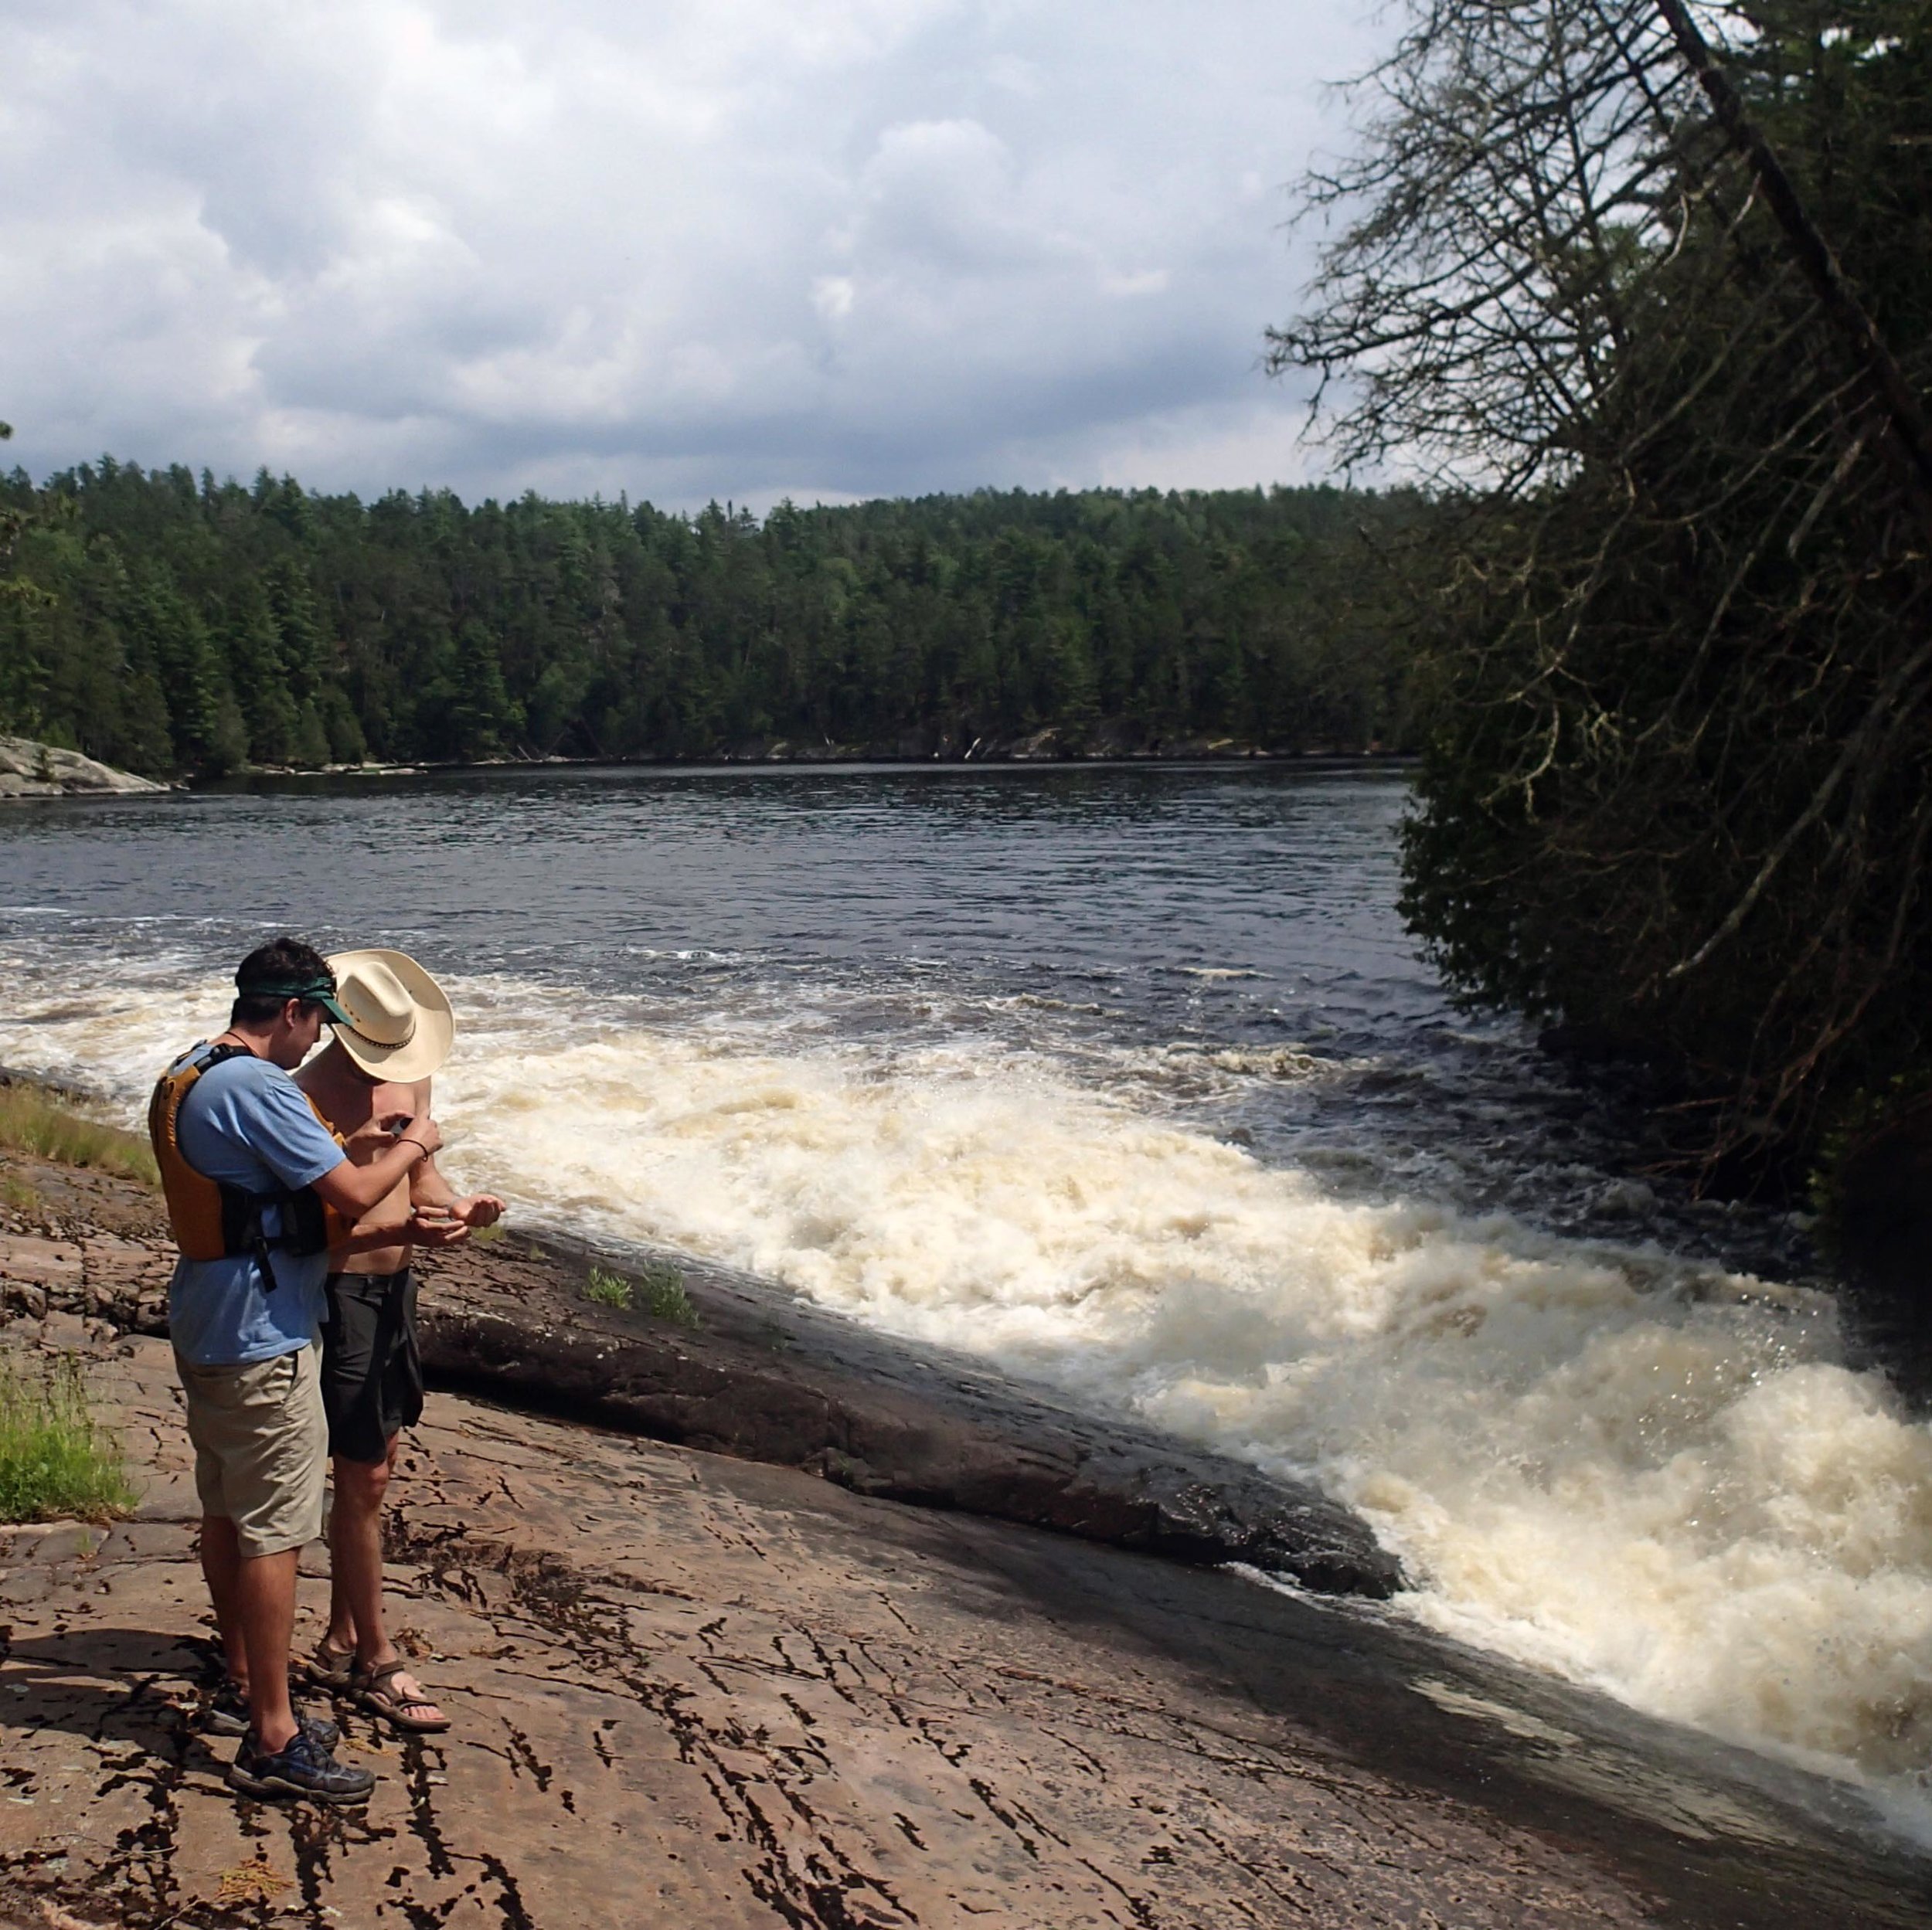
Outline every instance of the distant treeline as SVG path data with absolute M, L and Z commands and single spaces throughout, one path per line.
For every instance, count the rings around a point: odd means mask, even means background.
M 326 497 L 262 472 L 250 487 L 179 467 L 148 471 L 104 457 L 34 486 L 20 470 L 1 483 L 0 577 L 0 729 L 64 744 L 139 772 L 220 774 L 250 766 L 558 755 L 620 758 L 794 754 L 986 755 L 1040 736 L 1067 753 L 1174 748 L 1217 740 L 1276 749 L 1361 749 L 1402 739 L 1406 654 L 1377 559 L 1420 512 L 1415 498 L 1322 488 L 1204 493 L 988 493 L 751 514 L 714 505 L 692 518 L 620 502 L 464 504 L 448 492 Z

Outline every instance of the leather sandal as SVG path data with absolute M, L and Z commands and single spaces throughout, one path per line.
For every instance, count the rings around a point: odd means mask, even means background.
M 409 1672 L 407 1660 L 399 1656 L 391 1661 L 367 1670 L 357 1667 L 350 1678 L 350 1686 L 360 1707 L 405 1732 L 428 1734 L 447 1731 L 452 1725 L 447 1715 L 423 1716 L 414 1712 L 436 1709 L 438 1706 L 427 1695 L 404 1696 L 396 1693 L 393 1678 Z
M 353 1647 L 345 1650 L 335 1647 L 325 1633 L 304 1665 L 308 1676 L 313 1686 L 333 1693 L 350 1690 L 355 1664 L 355 1653 Z

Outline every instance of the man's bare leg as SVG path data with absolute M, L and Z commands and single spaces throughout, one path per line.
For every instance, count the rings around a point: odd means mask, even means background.
M 216 1616 L 219 1633 L 229 1677 L 246 1693 L 249 1675 L 248 1660 L 240 1616 L 237 1591 L 240 1555 L 233 1523 L 229 1517 L 204 1515 L 200 1527 L 200 1562 Z
M 383 1460 L 369 1464 L 336 1456 L 332 1461 L 333 1493 L 329 1528 L 332 1568 L 328 1644 L 338 1650 L 355 1653 L 361 1662 L 383 1659 L 379 1652 L 386 1642 L 383 1616 L 381 1511 L 400 1444 L 400 1436 L 389 1438 Z
M 233 1521 L 225 1517 L 203 1517 L 201 1541 L 201 1563 L 213 1603 L 230 1673 L 246 1693 L 255 1734 L 265 1751 L 277 1753 L 292 1741 L 297 1726 L 289 1697 L 288 1664 L 293 1631 L 299 1550 L 253 1558 L 242 1554 Z
M 342 1652 L 353 1650 L 358 1667 L 368 1672 L 396 1660 L 397 1653 L 387 1636 L 383 1620 L 381 1511 L 400 1447 L 400 1435 L 389 1437 L 383 1460 L 369 1464 L 335 1457 L 333 1462 L 334 1495 L 331 1517 L 332 1585 L 329 1645 Z M 419 1704 L 427 1719 L 441 1716 L 413 1677 L 404 1672 L 393 1677 L 389 1690 L 399 1702 Z

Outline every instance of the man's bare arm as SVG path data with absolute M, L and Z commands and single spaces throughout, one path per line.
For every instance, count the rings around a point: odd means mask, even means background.
M 435 1228 L 451 1221 L 465 1228 L 492 1225 L 505 1211 L 503 1201 L 492 1194 L 459 1196 L 437 1167 L 433 1156 L 422 1161 L 411 1174 L 410 1194 L 412 1206 L 418 1210 L 418 1226 Z M 429 1109 L 430 1081 L 426 1079 L 417 1084 L 413 1095 L 420 1108 L 426 1113 Z M 440 1239 L 422 1243 L 443 1243 Z

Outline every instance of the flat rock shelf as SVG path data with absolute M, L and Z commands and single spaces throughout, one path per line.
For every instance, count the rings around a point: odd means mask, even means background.
M 1175 1471 L 1132 1498 L 1079 1503 L 1187 1562 L 966 1508 L 995 1466 L 988 1441 L 1029 1393 L 925 1357 L 875 1341 L 835 1359 L 838 1323 L 689 1269 L 695 1332 L 569 1303 L 573 1256 L 500 1242 L 447 1257 L 427 1297 L 440 1369 L 489 1384 L 483 1334 L 552 1333 L 613 1361 L 599 1408 L 574 1421 L 444 1391 L 407 1442 L 392 1522 L 389 1614 L 414 1666 L 457 1720 L 448 1736 L 400 1742 L 345 1704 L 345 1747 L 382 1779 L 366 1814 L 238 1803 L 219 1779 L 233 1744 L 203 1738 L 192 1721 L 215 1677 L 193 1546 L 196 1508 L 169 1349 L 151 1327 L 168 1261 L 143 1197 L 109 1178 L 9 1160 L 40 1205 L 0 1236 L 1 1348 L 19 1369 L 56 1353 L 78 1356 L 100 1415 L 119 1429 L 145 1497 L 130 1522 L 0 1529 L 0 1922 L 38 1925 L 571 1925 L 607 1922 L 735 1926 L 1192 1927 L 1403 1923 L 1501 1926 L 1932 1923 L 1924 1862 L 1875 1836 L 1846 1792 L 1427 1636 L 1374 1601 L 1281 1591 L 1201 1564 L 1200 1521 L 1246 1519 L 1244 1490 L 1158 1441 Z M 787 1425 L 796 1466 L 726 1455 L 735 1349 L 811 1391 Z M 1041 1524 L 1093 1465 L 1132 1464 L 1140 1446 L 1039 1405 Z M 960 1470 L 948 1507 L 903 1506 L 885 1492 L 933 1493 L 906 1443 L 925 1381 L 944 1381 L 923 1465 Z M 318 1636 L 327 1587 L 319 1549 L 305 1557 L 299 1643 Z M 645 1402 L 674 1442 L 604 1426 L 617 1398 Z

